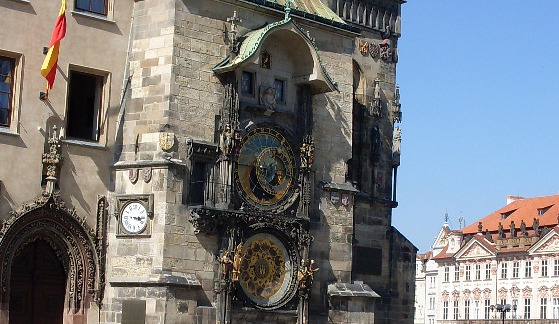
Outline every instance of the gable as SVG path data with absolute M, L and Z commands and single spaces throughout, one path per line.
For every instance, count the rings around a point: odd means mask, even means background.
M 456 258 L 465 259 L 473 259 L 491 257 L 493 256 L 493 253 L 484 246 L 476 239 L 473 239 L 465 245 L 461 250 L 456 253 Z
M 529 252 L 538 254 L 547 253 L 555 253 L 559 252 L 559 236 L 555 231 L 551 231 L 549 235 L 544 236 L 544 238 L 534 246 L 534 249 Z

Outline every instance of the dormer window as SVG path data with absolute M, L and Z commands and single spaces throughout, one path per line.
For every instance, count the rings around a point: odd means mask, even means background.
M 501 220 L 504 220 L 509 217 L 512 213 L 513 212 L 508 212 L 506 213 L 501 213 Z
M 550 206 L 543 208 L 538 208 L 538 216 L 542 216 L 552 207 Z

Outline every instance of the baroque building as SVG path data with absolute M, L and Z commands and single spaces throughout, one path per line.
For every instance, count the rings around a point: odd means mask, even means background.
M 446 222 L 438 234 L 430 251 L 418 255 L 416 261 L 416 284 L 415 323 L 481 323 L 491 319 L 500 323 L 504 318 L 520 320 L 524 323 L 553 323 L 559 320 L 559 285 L 557 281 L 559 274 L 559 195 L 530 198 L 509 196 L 505 206 L 474 223 L 459 230 L 451 230 Z M 504 313 L 497 310 L 497 305 L 502 305 L 506 311 Z
M 61 42 L 54 88 L 45 94 L 44 80 L 39 73 L 54 21 L 62 11 L 59 3 L 29 0 L 0 0 L 4 16 L 0 30 L 0 142 L 4 167 L 0 173 L 0 323 L 412 323 L 416 248 L 391 224 L 392 209 L 397 207 L 396 180 L 400 162 L 401 120 L 400 90 L 395 80 L 402 0 L 343 1 L 295 0 L 213 0 L 63 1 L 67 31 Z

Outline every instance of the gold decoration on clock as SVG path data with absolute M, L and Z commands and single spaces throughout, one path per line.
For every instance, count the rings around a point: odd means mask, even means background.
M 284 267 L 285 261 L 285 257 L 277 244 L 266 238 L 254 239 L 246 248 L 242 262 L 240 271 L 241 273 L 240 282 L 243 289 L 247 294 L 260 299 L 269 299 L 277 293 L 283 285 L 286 273 Z
M 283 204 L 290 196 L 294 188 L 295 178 L 295 161 L 291 147 L 286 138 L 276 129 L 269 127 L 257 127 L 247 132 L 242 141 L 238 154 L 235 174 L 238 191 L 243 201 L 256 208 L 266 210 L 271 210 Z

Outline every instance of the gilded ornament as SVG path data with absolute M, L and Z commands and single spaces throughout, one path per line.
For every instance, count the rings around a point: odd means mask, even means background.
M 167 132 L 163 132 L 159 134 L 159 142 L 160 148 L 164 151 L 168 151 L 174 146 L 175 138 L 174 133 Z

